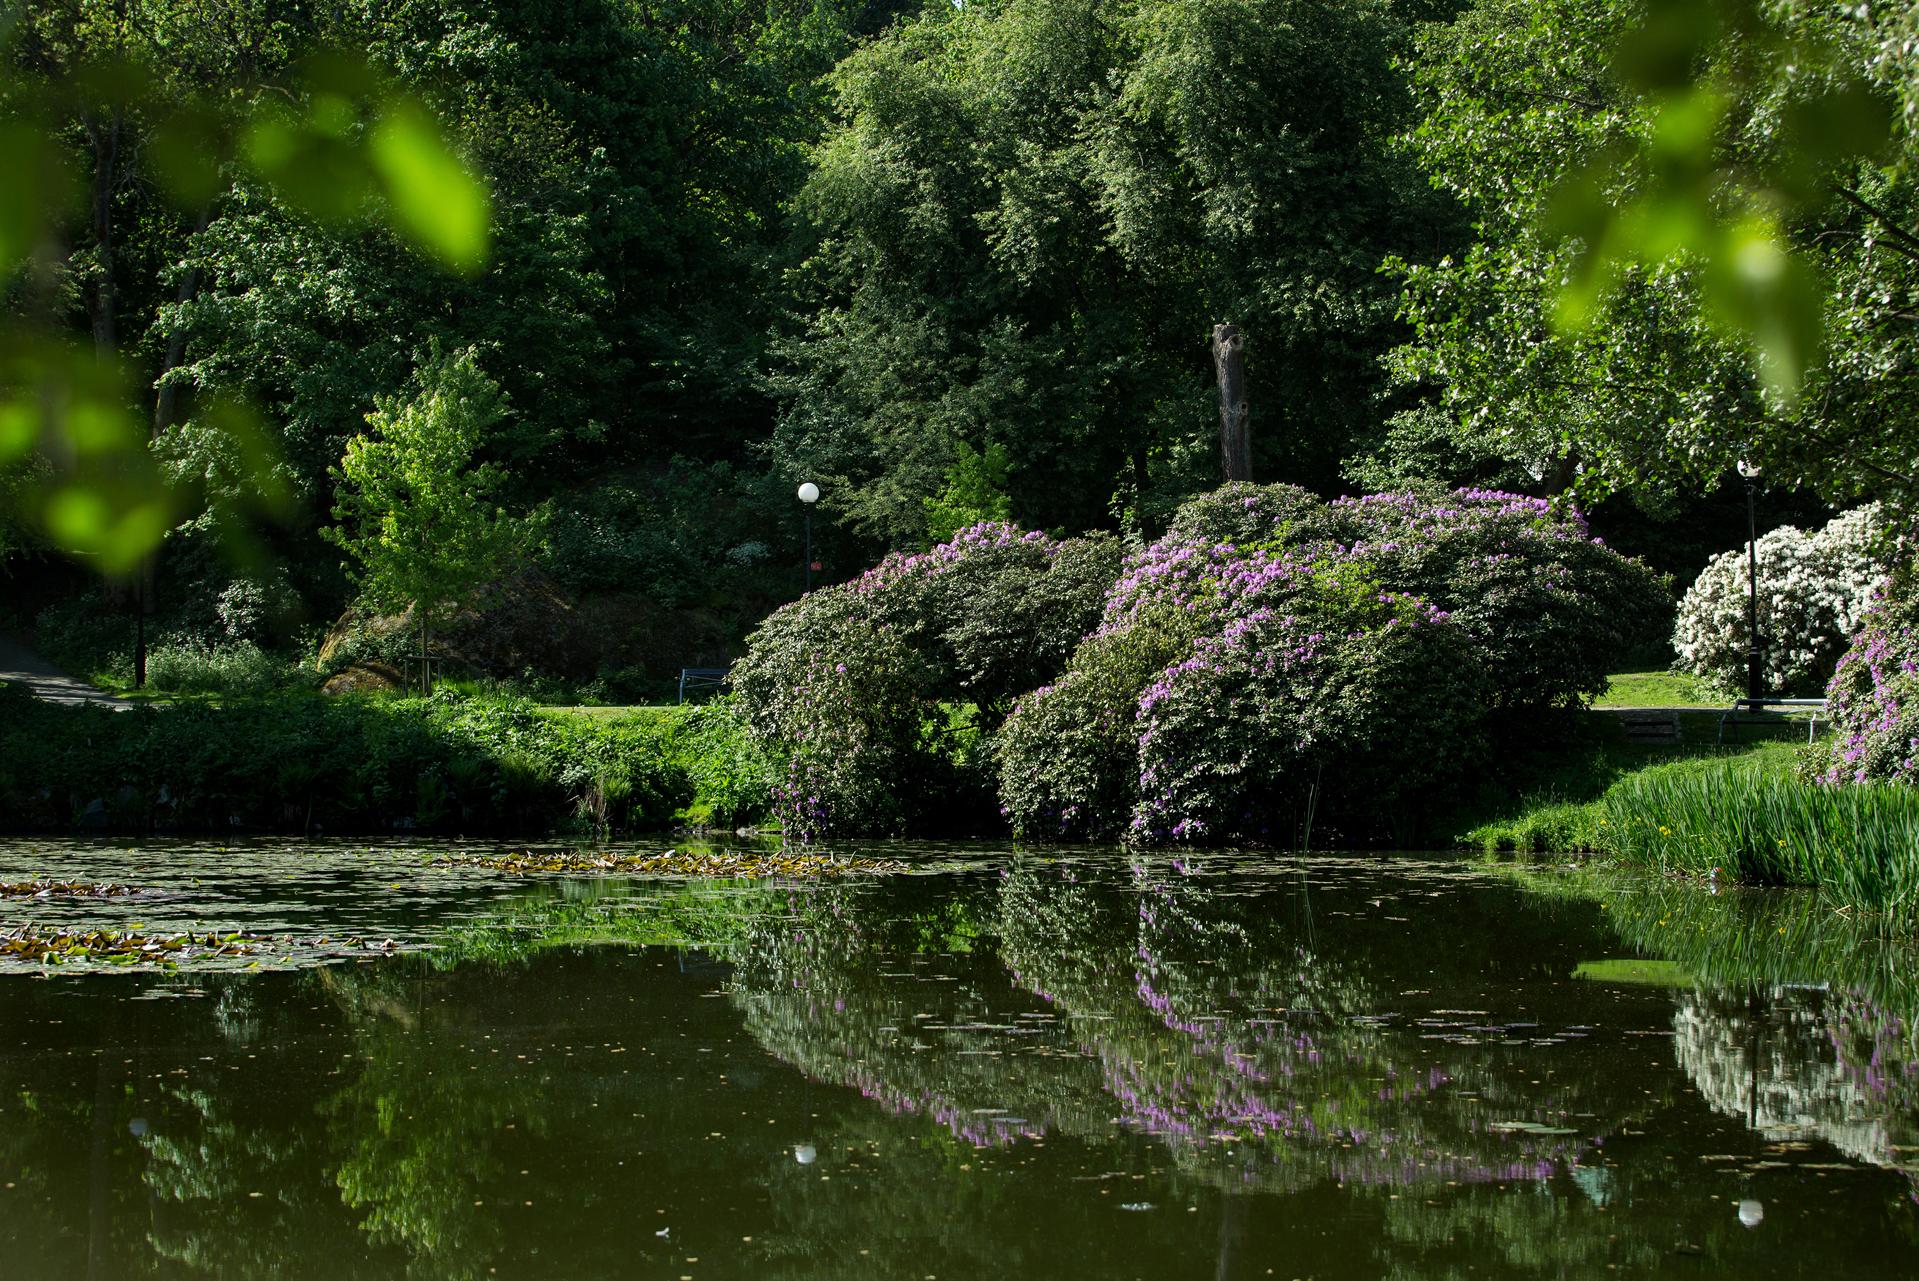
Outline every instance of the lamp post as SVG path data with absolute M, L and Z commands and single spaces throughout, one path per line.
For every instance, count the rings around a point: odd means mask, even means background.
M 1756 486 L 1762 471 L 1758 464 L 1742 459 L 1737 465 L 1738 474 L 1745 480 L 1749 523 L 1748 557 L 1749 585 L 1749 639 L 1747 685 L 1747 700 L 1754 704 L 1763 698 L 1762 677 L 1762 657 L 1757 604 L 1756 513 Z
M 817 485 L 810 481 L 802 483 L 798 488 L 797 496 L 803 507 L 805 514 L 805 577 L 806 591 L 810 593 L 814 565 L 811 528 L 811 512 L 820 495 L 820 491 Z

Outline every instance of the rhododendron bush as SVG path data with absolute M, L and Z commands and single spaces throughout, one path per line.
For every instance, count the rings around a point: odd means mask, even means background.
M 1829 783 L 1886 781 L 1919 784 L 1919 571 L 1914 568 L 1910 543 L 1903 551 L 1903 563 L 1880 592 L 1851 648 L 1842 656 L 1827 691 L 1836 733 L 1813 754 L 1814 773 Z
M 1813 534 L 1787 525 L 1760 536 L 1756 545 L 1762 674 L 1766 692 L 1775 695 L 1812 695 L 1824 685 L 1865 615 L 1887 571 L 1883 522 L 1876 505 L 1844 513 Z M 1726 689 L 1744 689 L 1748 661 L 1751 583 L 1748 551 L 1744 547 L 1713 558 L 1681 601 L 1673 638 L 1677 670 L 1713 681 Z
M 891 555 L 857 581 L 816 591 L 774 613 L 753 636 L 732 677 L 736 700 L 755 736 L 785 771 L 775 788 L 775 807 L 788 834 L 807 840 L 828 833 L 898 833 L 928 822 L 946 822 L 970 809 L 989 809 L 990 780 L 980 767 L 979 738 L 995 728 L 1013 697 L 1060 671 L 1081 637 L 1097 622 L 1104 594 L 1118 572 L 1120 549 L 1109 537 L 1062 540 L 991 521 L 964 530 L 926 553 Z
M 1035 837 L 1108 837 L 1180 841 L 1299 840 L 1316 813 L 1350 840 L 1401 835 L 1420 798 L 1456 775 L 1486 749 L 1485 713 L 1571 705 L 1603 688 L 1608 669 L 1660 617 L 1665 598 L 1654 574 L 1593 540 L 1577 511 L 1541 500 L 1488 491 L 1404 493 L 1322 502 L 1296 488 L 1232 485 L 1187 505 L 1164 538 L 1132 556 L 1105 604 L 1100 629 L 1078 650 L 1063 677 L 1022 700 L 998 741 L 1002 808 L 1017 831 Z

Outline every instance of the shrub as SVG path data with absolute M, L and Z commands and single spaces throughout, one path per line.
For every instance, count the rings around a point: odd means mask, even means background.
M 1840 659 L 1827 691 L 1836 733 L 1810 760 L 1811 772 L 1825 783 L 1885 781 L 1919 785 L 1919 580 L 1919 573 L 1909 559 L 1885 583 L 1853 643 Z
M 1430 785 L 1450 779 L 1476 751 L 1482 709 L 1475 668 L 1461 630 L 1422 602 L 1397 596 L 1377 608 L 1281 615 L 1261 610 L 1198 640 L 1189 656 L 1165 669 L 1138 700 L 1139 796 L 1131 823 L 1132 835 L 1152 840 L 1270 840 L 1283 833 L 1308 842 L 1316 815 L 1363 838 L 1403 818 L 1404 806 Z
M 276 690 L 315 684 L 316 674 L 285 657 L 269 653 L 248 642 L 217 644 L 190 639 L 156 646 L 148 655 L 147 684 L 154 691 L 178 693 L 200 693 L 230 696 L 260 695 Z
M 1040 839 L 1108 839 L 1125 831 L 1138 800 L 1139 748 L 1135 707 L 1141 691 L 1193 641 L 1180 620 L 1166 618 L 1157 627 L 1143 623 L 1091 638 L 1077 650 L 1063 676 L 1020 700 L 995 741 L 1001 813 L 1019 834 Z
M 1875 505 L 1842 514 L 1812 535 L 1788 525 L 1761 536 L 1756 544 L 1763 677 L 1768 691 L 1789 695 L 1813 694 L 1832 676 L 1839 658 L 1872 602 L 1874 591 L 1886 574 L 1884 525 Z M 1673 636 L 1677 670 L 1707 679 L 1725 688 L 1744 688 L 1750 643 L 1748 551 L 1744 548 L 1714 556 L 1682 599 Z
M 1561 706 L 1603 689 L 1607 670 L 1664 606 L 1657 577 L 1592 540 L 1577 512 L 1539 500 L 1483 491 L 1408 493 L 1324 503 L 1295 488 L 1231 485 L 1182 508 L 1166 537 L 1130 557 L 1104 604 L 1099 632 L 1083 644 L 1060 681 L 1022 700 L 1000 739 L 999 768 L 1003 810 L 1017 831 L 1033 837 L 1131 835 L 1143 839 L 1273 838 L 1289 826 L 1300 832 L 1314 809 L 1350 836 L 1403 835 L 1418 801 L 1483 751 L 1485 710 Z
M 950 815 L 989 793 L 973 742 L 996 729 L 1014 695 L 1057 674 L 1081 636 L 1092 626 L 1120 557 L 1109 538 L 1063 541 L 996 522 L 969 527 L 927 553 L 891 555 L 855 582 L 814 592 L 774 613 L 753 636 L 732 677 L 740 712 L 782 774 L 774 801 L 788 831 L 807 840 L 828 833 L 895 833 L 936 814 Z M 974 704 L 978 715 L 954 715 L 954 705 Z
M 731 672 L 737 704 L 757 739 L 777 763 L 773 805 L 789 835 L 811 840 L 829 831 L 895 834 L 903 830 L 932 763 L 921 749 L 929 710 L 920 693 L 932 683 L 923 656 L 873 620 L 868 600 L 848 585 L 819 590 L 773 613 L 750 639 L 747 652 Z
M 19 691 L 0 687 L 0 826 L 14 830 L 62 830 L 75 826 L 136 830 L 195 830 L 523 832 L 630 830 L 663 827 L 689 807 L 739 822 L 753 817 L 767 781 L 753 778 L 756 757 L 736 723 L 707 709 L 662 709 L 618 718 L 546 714 L 522 700 L 467 698 L 446 690 L 428 699 L 326 698 L 305 694 L 122 712 L 39 704 Z
M 1616 554 L 1592 536 L 1583 516 L 1569 504 L 1493 490 L 1413 491 L 1336 500 L 1331 506 L 1338 521 L 1333 536 L 1354 550 L 1366 552 L 1381 583 L 1389 589 L 1419 595 L 1446 611 L 1472 641 L 1474 652 L 1488 675 L 1491 706 L 1507 710 L 1573 706 L 1603 693 L 1608 673 L 1667 616 L 1669 598 L 1664 582 L 1642 563 Z

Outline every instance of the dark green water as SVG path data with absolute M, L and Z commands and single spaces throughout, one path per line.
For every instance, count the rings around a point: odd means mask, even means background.
M 1549 876 L 1526 880 L 1437 859 L 1031 858 L 936 849 L 948 870 L 879 880 L 789 886 L 520 880 L 424 866 L 423 851 L 0 846 L 0 878 L 79 874 L 151 887 L 153 894 L 105 903 L 0 901 L 4 924 L 210 925 L 292 936 L 259 968 L 169 973 L 0 971 L 0 1276 L 305 1278 L 1132 1277 L 1895 1277 L 1919 1272 L 1919 1078 L 1907 945 L 1880 943 L 1800 897 L 1711 895 L 1692 886 Z M 322 964 L 318 935 L 432 945 L 428 952 Z

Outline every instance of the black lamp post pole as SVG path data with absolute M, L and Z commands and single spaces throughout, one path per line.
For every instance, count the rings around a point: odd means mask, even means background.
M 1761 642 L 1759 630 L 1757 606 L 1756 507 L 1756 476 L 1749 475 L 1745 477 L 1747 490 L 1749 525 L 1748 561 L 1749 577 L 1749 639 L 1747 693 L 1748 700 L 1754 702 L 1763 699 Z
M 812 507 L 810 503 L 804 504 L 805 546 L 805 579 L 806 591 L 810 593 L 812 585 L 814 560 L 811 527 L 811 513 Z

